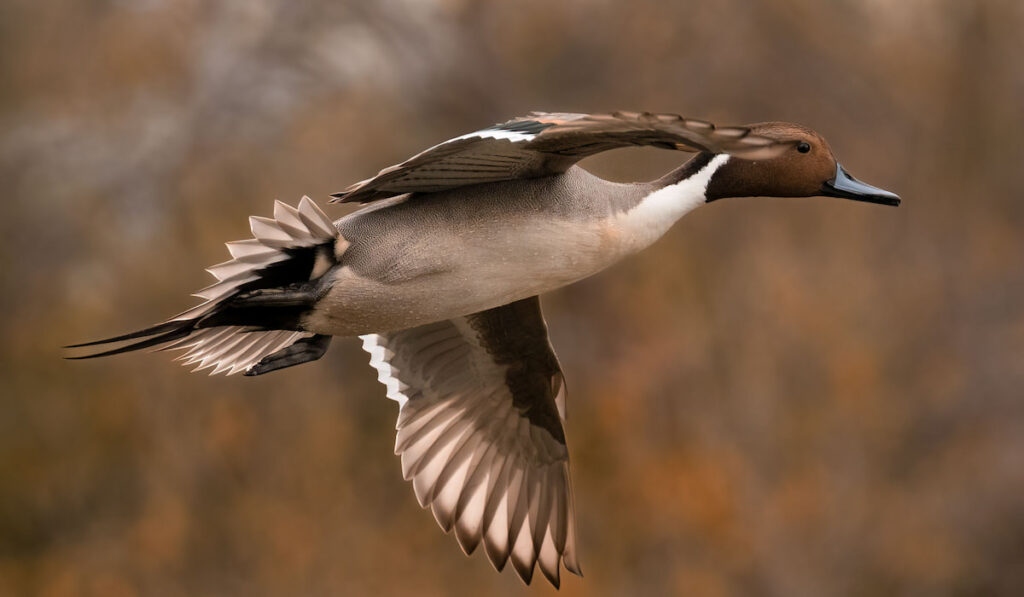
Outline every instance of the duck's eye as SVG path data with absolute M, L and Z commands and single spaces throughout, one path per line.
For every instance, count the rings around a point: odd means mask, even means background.
M 807 153 L 810 151 L 811 147 L 809 143 L 805 142 L 800 142 L 797 146 L 797 150 L 801 153 Z

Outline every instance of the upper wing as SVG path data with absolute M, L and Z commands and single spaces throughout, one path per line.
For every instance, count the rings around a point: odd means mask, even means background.
M 582 158 L 607 150 L 629 146 L 652 146 L 674 150 L 726 153 L 749 159 L 764 159 L 784 150 L 791 145 L 750 134 L 750 129 L 743 127 L 717 127 L 710 123 L 670 114 L 623 112 L 603 114 L 536 113 L 458 137 L 426 150 L 400 164 L 386 168 L 372 178 L 360 182 L 333 196 L 342 202 L 368 202 L 404 193 L 441 191 L 472 184 L 545 176 L 563 172 Z
M 561 420 L 564 415 L 564 392 L 560 368 L 551 347 L 537 296 L 475 314 L 395 332 L 362 336 L 363 345 L 387 390 L 387 396 L 400 403 L 395 453 L 400 454 L 404 478 L 411 479 L 420 505 L 429 506 L 446 533 L 454 526 L 459 543 L 468 555 L 482 540 L 487 555 L 499 571 L 509 558 L 524 581 L 530 583 L 536 562 L 548 579 L 558 587 L 560 562 L 579 575 L 575 546 L 575 520 L 567 451 Z

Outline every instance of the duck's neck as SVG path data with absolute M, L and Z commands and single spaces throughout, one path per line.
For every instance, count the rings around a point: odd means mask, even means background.
M 624 227 L 634 236 L 635 250 L 639 250 L 648 246 L 663 235 L 678 219 L 706 202 L 706 190 L 713 174 L 729 160 L 729 155 L 723 154 L 701 153 L 678 168 L 650 184 L 650 192 L 641 199 L 633 208 L 624 214 Z
M 706 191 L 713 176 L 731 157 L 725 154 L 701 153 L 679 167 L 650 184 L 651 192 L 643 198 L 638 207 L 647 204 L 660 207 L 667 215 L 676 215 L 672 222 L 707 201 Z
M 716 157 L 723 154 L 714 154 L 702 151 L 678 167 L 656 180 L 650 183 L 654 189 L 658 189 L 673 185 L 685 180 L 693 177 L 706 167 Z

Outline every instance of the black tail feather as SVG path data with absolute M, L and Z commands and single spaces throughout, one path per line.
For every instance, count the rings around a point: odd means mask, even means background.
M 133 332 L 100 340 L 63 346 L 64 349 L 79 348 L 104 344 L 109 344 L 133 339 L 147 337 L 179 329 L 183 323 L 190 323 L 185 321 L 176 321 L 172 320 Z
M 268 294 L 266 289 L 240 296 L 233 294 L 209 313 L 198 318 L 172 320 L 133 332 L 95 341 L 65 346 L 65 350 L 70 349 L 114 344 L 131 340 L 140 340 L 123 346 L 85 355 L 64 357 L 70 360 L 79 360 L 114 355 L 143 349 L 179 340 L 200 329 L 216 327 L 234 326 L 246 328 L 251 331 L 292 330 L 301 332 L 300 319 L 311 308 L 316 299 L 311 283 L 302 287 L 291 289 L 270 289 Z
M 147 348 L 181 339 L 187 336 L 193 331 L 195 320 L 180 320 L 167 322 L 134 332 L 102 340 L 66 346 L 65 348 L 78 348 L 91 346 L 106 345 L 141 338 L 145 339 L 120 347 L 86 355 L 63 357 L 69 360 L 80 360 L 108 356 Z

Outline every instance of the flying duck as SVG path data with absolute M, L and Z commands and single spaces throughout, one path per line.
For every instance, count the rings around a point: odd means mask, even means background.
M 566 390 L 558 360 L 549 340 L 538 296 L 589 276 L 651 245 L 681 217 L 700 205 L 728 197 L 761 196 L 786 197 L 830 196 L 896 206 L 900 197 L 854 179 L 837 161 L 824 137 L 803 126 L 776 121 L 731 128 L 669 114 L 617 112 L 608 114 L 534 113 L 445 141 L 334 195 L 333 201 L 362 203 L 365 207 L 334 222 L 307 196 L 295 207 L 276 201 L 272 217 L 250 217 L 253 238 L 226 243 L 232 259 L 207 269 L 218 281 L 196 294 L 205 301 L 164 322 L 133 333 L 68 347 L 94 351 L 68 358 L 93 358 L 146 348 L 183 351 L 178 358 L 198 370 L 254 376 L 320 359 L 333 336 L 358 336 L 390 398 L 400 403 L 395 451 L 422 507 L 430 507 L 441 528 L 454 534 L 467 555 L 481 545 L 499 572 L 508 561 L 528 584 L 537 564 L 552 585 L 559 586 L 560 565 L 579 576 L 573 496 L 565 434 Z M 653 182 L 622 184 L 604 180 L 575 165 L 581 158 L 625 146 L 649 146 L 697 153 L 688 162 Z

